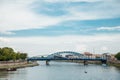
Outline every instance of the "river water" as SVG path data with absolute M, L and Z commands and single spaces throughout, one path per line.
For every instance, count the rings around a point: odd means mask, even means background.
M 48 66 L 45 65 L 45 62 L 38 62 L 41 64 L 38 66 L 25 68 L 19 69 L 16 71 L 9 71 L 11 72 L 4 71 L 0 71 L 0 80 L 120 80 L 120 69 L 115 67 L 110 66 L 106 66 L 100 65 L 90 64 L 86 66 L 85 66 L 82 64 L 77 63 L 63 62 L 50 62 L 50 65 Z

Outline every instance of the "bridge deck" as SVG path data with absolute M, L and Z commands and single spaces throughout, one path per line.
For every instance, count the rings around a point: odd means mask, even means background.
M 29 58 L 26 60 L 31 61 L 44 61 L 49 60 L 47 61 L 56 60 L 80 60 L 93 61 L 106 61 L 106 59 L 100 58 L 76 58 L 72 59 L 64 58 L 60 59 L 58 58 L 54 59 L 56 58 Z

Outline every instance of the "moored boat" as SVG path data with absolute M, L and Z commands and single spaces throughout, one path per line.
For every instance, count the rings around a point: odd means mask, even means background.
M 18 69 L 16 68 L 8 68 L 7 71 L 16 71 Z

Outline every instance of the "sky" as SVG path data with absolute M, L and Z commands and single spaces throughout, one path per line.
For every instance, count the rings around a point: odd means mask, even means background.
M 14 48 L 15 51 L 26 52 L 30 56 L 34 56 L 41 55 L 50 54 L 61 51 L 73 51 L 81 53 L 88 52 L 99 54 L 106 53 L 106 52 L 114 54 L 120 51 L 120 4 L 120 0 L 0 0 L 0 47 L 10 47 Z

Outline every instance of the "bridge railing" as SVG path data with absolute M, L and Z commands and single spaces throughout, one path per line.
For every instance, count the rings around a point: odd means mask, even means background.
M 29 61 L 40 60 L 89 60 L 96 61 L 94 60 L 99 61 L 106 60 L 106 58 L 90 58 L 86 57 L 82 58 L 64 58 L 66 57 L 62 58 L 56 58 L 44 57 L 34 57 L 26 59 Z

